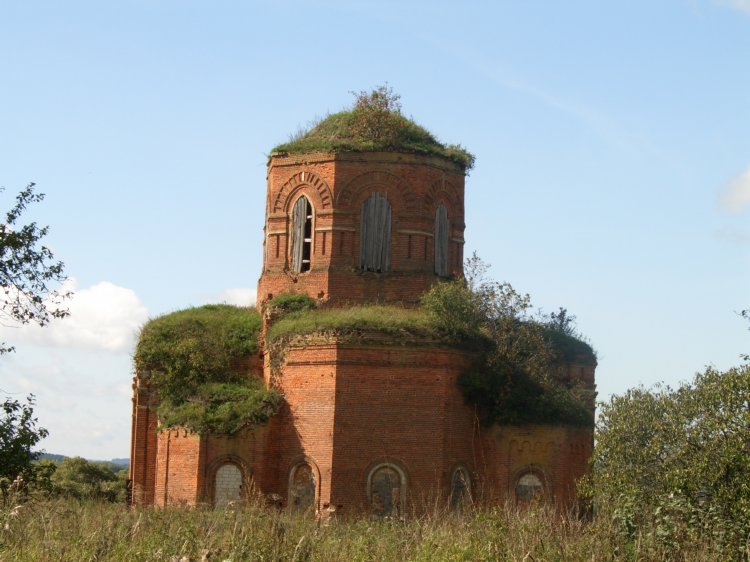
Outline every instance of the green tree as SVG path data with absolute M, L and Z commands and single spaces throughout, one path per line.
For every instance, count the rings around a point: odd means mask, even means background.
M 593 352 L 588 345 L 566 334 L 551 338 L 549 326 L 533 317 L 530 295 L 518 293 L 509 283 L 501 283 L 487 279 L 488 266 L 475 254 L 466 261 L 463 278 L 436 285 L 423 296 L 421 303 L 430 316 L 433 323 L 447 338 L 477 347 L 475 364 L 460 377 L 459 383 L 468 402 L 474 404 L 483 421 L 515 424 L 561 422 L 585 425 L 593 425 L 590 390 L 569 386 L 559 375 L 561 367 L 571 354 L 559 353 L 567 347 L 584 350 L 593 361 Z
M 43 327 L 53 318 L 60 318 L 68 315 L 68 311 L 63 306 L 63 302 L 70 296 L 70 292 L 61 292 L 54 287 L 65 280 L 63 262 L 55 260 L 52 250 L 40 243 L 48 232 L 49 226 L 40 227 L 34 222 L 19 225 L 19 220 L 28 206 L 43 200 L 44 194 L 34 192 L 35 183 L 31 183 L 16 196 L 15 204 L 6 214 L 4 224 L 0 224 L 0 316 L 2 323 L 22 324 L 35 323 Z M 0 354 L 12 351 L 13 347 L 0 342 Z
M 2 405 L 2 419 L 0 419 L 0 483 L 4 482 L 3 487 L 4 489 L 21 474 L 28 482 L 32 475 L 31 468 L 32 461 L 39 457 L 40 453 L 32 451 L 38 442 L 49 434 L 47 430 L 38 426 L 38 422 L 33 413 L 34 396 L 30 395 L 25 402 L 7 398 Z
M 353 114 L 352 130 L 355 135 L 372 143 L 376 146 L 388 147 L 395 144 L 399 129 L 402 125 L 400 97 L 386 84 L 379 87 L 370 92 L 365 91 L 353 92 L 355 99 Z
M 64 458 L 58 465 L 51 477 L 52 488 L 55 493 L 81 499 L 93 499 L 111 501 L 124 501 L 125 487 L 125 481 L 106 463 L 91 462 L 80 457 Z
M 661 534 L 664 539 L 678 541 L 678 534 L 709 535 L 710 540 L 720 540 L 726 543 L 734 557 L 745 551 L 750 529 L 750 367 L 746 365 L 722 372 L 709 368 L 678 388 L 659 387 L 652 389 L 636 388 L 601 405 L 591 475 L 581 488 L 599 506 L 616 506 L 615 516 L 629 533 L 638 529 Z
M 34 323 L 44 327 L 51 319 L 67 316 L 69 312 L 61 305 L 70 296 L 70 292 L 61 292 L 54 287 L 64 281 L 63 263 L 55 259 L 51 250 L 41 242 L 48 232 L 48 226 L 40 227 L 34 222 L 22 224 L 20 219 L 28 206 L 40 202 L 45 195 L 34 191 L 35 184 L 31 183 L 16 196 L 15 203 L 5 215 L 5 222 L 0 225 L 0 324 L 23 324 Z M 14 479 L 20 474 L 30 475 L 30 467 L 37 454 L 32 452 L 32 448 L 47 435 L 47 430 L 39 427 L 33 413 L 34 396 L 29 396 L 25 403 L 7 397 L 2 404 L 2 418 L 0 426 L 0 477 Z M 0 355 L 13 351 L 13 347 L 0 341 Z

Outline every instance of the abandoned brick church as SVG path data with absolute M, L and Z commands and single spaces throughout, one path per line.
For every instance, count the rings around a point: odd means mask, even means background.
M 280 361 L 274 362 L 264 338 L 274 317 L 264 314 L 258 353 L 234 364 L 246 377 L 256 377 L 283 397 L 282 406 L 266 422 L 249 425 L 234 433 L 198 432 L 179 426 L 161 427 L 158 416 L 159 392 L 145 371 L 137 371 L 134 382 L 131 464 L 132 503 L 140 505 L 223 505 L 257 492 L 281 505 L 322 513 L 371 513 L 394 516 L 422 510 L 438 501 L 457 508 L 469 502 L 488 504 L 525 500 L 537 494 L 565 506 L 575 500 L 575 482 L 586 470 L 593 443 L 593 428 L 573 424 L 487 425 L 480 423 L 474 407 L 467 403 L 456 381 L 472 360 L 472 352 L 431 338 L 362 330 L 355 339 L 324 331 L 291 339 Z M 298 150 L 275 150 L 268 159 L 263 261 L 258 288 L 258 310 L 264 310 L 280 295 L 305 294 L 328 309 L 373 303 L 415 307 L 423 293 L 441 279 L 461 275 L 464 256 L 464 186 L 467 165 L 449 154 L 396 147 L 340 149 L 311 144 Z M 589 390 L 593 409 L 595 358 L 582 356 L 566 365 L 566 375 Z

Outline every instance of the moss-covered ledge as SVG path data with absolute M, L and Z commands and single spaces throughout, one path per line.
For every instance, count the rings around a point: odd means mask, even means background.
M 261 319 L 257 309 L 225 305 L 208 305 L 178 311 L 152 319 L 143 326 L 134 355 L 136 373 L 151 372 L 149 382 L 154 385 L 159 397 L 158 413 L 162 428 L 182 426 L 199 433 L 216 433 L 231 434 L 247 427 L 267 421 L 276 411 L 282 399 L 276 391 L 267 389 L 260 378 L 238 368 L 242 361 L 258 354 Z

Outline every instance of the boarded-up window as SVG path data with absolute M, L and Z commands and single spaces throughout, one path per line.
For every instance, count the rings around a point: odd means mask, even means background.
M 447 211 L 443 204 L 439 204 L 436 211 L 434 239 L 435 245 L 435 273 L 440 276 L 445 277 L 448 275 L 448 260 L 449 238 L 449 225 Z
M 234 464 L 228 463 L 219 467 L 215 474 L 214 503 L 215 507 L 220 508 L 224 508 L 231 502 L 238 502 L 242 497 L 242 474 L 239 468 Z
M 518 479 L 515 489 L 515 493 L 517 501 L 522 502 L 528 502 L 541 495 L 543 491 L 543 486 L 541 481 L 537 475 L 528 471 Z
M 316 487 L 315 478 L 311 467 L 305 462 L 294 467 L 290 476 L 289 504 L 294 510 L 303 511 L 314 510 L 315 502 Z
M 292 271 L 298 273 L 310 270 L 311 262 L 312 238 L 312 207 L 307 198 L 302 195 L 296 202 L 293 208 L 292 221 Z
M 390 270 L 391 244 L 391 208 L 386 198 L 375 192 L 363 203 L 361 211 L 360 236 L 360 268 L 365 271 L 386 272 Z
M 404 497 L 404 486 L 405 484 L 402 472 L 395 467 L 390 465 L 381 465 L 373 470 L 370 476 L 369 487 L 369 497 L 372 513 L 376 516 L 383 517 L 398 516 L 402 513 Z
M 471 485 L 468 471 L 462 467 L 458 467 L 453 473 L 451 480 L 450 506 L 452 510 L 459 513 L 463 513 L 466 507 L 470 506 L 471 500 Z

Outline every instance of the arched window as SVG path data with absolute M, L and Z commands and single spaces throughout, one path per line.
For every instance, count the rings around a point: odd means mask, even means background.
M 368 479 L 368 497 L 372 512 L 375 516 L 386 517 L 398 516 L 402 514 L 404 509 L 406 480 L 404 473 L 396 466 L 389 464 L 382 464 L 375 467 L 370 473 Z
M 444 277 L 448 276 L 448 261 L 449 239 L 449 224 L 447 212 L 445 207 L 441 202 L 436 209 L 434 238 L 435 250 L 434 254 L 435 262 L 435 273 L 439 276 Z
M 538 475 L 532 472 L 526 472 L 518 478 L 515 488 L 515 494 L 517 502 L 529 502 L 536 498 L 540 497 L 543 493 L 543 485 Z
M 231 502 L 236 502 L 242 500 L 242 488 L 243 480 L 242 473 L 238 466 L 232 463 L 227 463 L 220 466 L 216 472 L 215 476 L 214 495 L 214 506 L 218 508 L 226 507 Z
M 360 268 L 365 271 L 386 272 L 390 270 L 391 244 L 391 207 L 386 198 L 375 192 L 363 203 L 361 210 L 360 237 Z
M 462 513 L 467 506 L 471 504 L 471 480 L 467 469 L 463 467 L 459 467 L 454 470 L 451 480 L 450 506 L 452 510 L 457 512 Z
M 305 196 L 301 196 L 297 200 L 293 208 L 292 221 L 292 271 L 295 273 L 309 271 L 311 266 L 313 209 L 309 201 Z
M 310 465 L 306 463 L 301 463 L 292 468 L 290 475 L 288 504 L 292 509 L 304 512 L 311 510 L 315 511 L 316 489 L 316 485 L 314 473 Z

